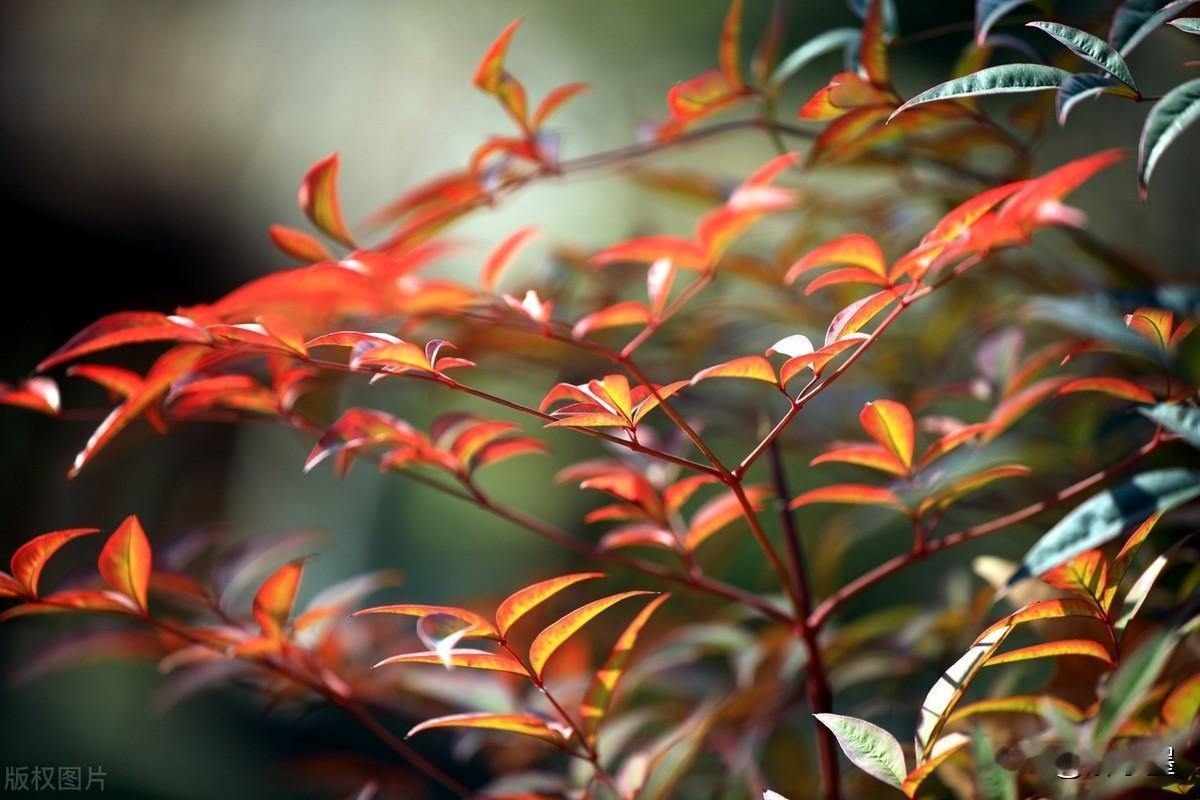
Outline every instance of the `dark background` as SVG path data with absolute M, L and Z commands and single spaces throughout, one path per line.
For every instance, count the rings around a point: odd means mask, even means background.
M 302 225 L 294 199 L 299 178 L 312 162 L 336 149 L 342 153 L 342 204 L 356 219 L 415 182 L 461 162 L 483 134 L 507 125 L 493 105 L 468 84 L 478 56 L 509 19 L 524 16 L 509 62 L 536 95 L 566 80 L 592 80 L 595 89 L 560 116 L 568 155 L 627 143 L 637 123 L 662 115 L 666 88 L 712 64 L 723 2 L 303 2 L 199 3 L 55 2 L 0 2 L 0 223 L 5 251 L 0 379 L 16 381 L 78 329 L 105 313 L 128 309 L 166 310 L 215 298 L 237 284 L 287 264 L 264 235 L 270 222 Z M 305 445 L 284 431 L 210 426 L 180 428 L 164 439 L 142 425 L 125 433 L 73 482 L 64 474 L 95 423 L 63 422 L 0 407 L 0 553 L 42 531 L 79 525 L 112 529 L 127 513 L 139 513 L 153 540 L 219 521 L 247 538 L 302 527 L 323 529 L 329 538 L 307 579 L 309 590 L 371 567 L 401 565 L 413 596 L 432 600 L 499 593 L 552 570 L 565 556 L 452 502 L 362 469 L 340 484 L 324 472 L 300 476 Z M 341 720 L 324 714 L 297 724 L 264 716 L 233 692 L 204 695 L 163 716 L 146 711 L 156 686 L 151 666 L 101 664 L 54 672 L 0 693 L 0 765 L 104 765 L 111 797 L 262 797 L 276 784 L 269 764 L 322 745 L 372 748 Z M 1194 130 L 1180 140 L 1160 165 L 1150 202 L 1138 202 L 1129 163 L 1100 178 L 1077 197 L 1102 237 L 1142 250 L 1168 278 L 1194 278 L 1200 243 L 1200 150 Z M 552 237 L 594 245 L 688 218 L 621 180 L 536 188 L 503 209 L 471 218 L 459 233 L 486 243 L 533 219 Z M 1045 166 L 1107 146 L 1134 147 L 1145 109 L 1108 98 L 1077 110 L 1065 131 L 1055 130 L 1041 155 Z M 1131 64 L 1146 92 L 1162 92 L 1181 78 L 1175 64 L 1198 55 L 1181 34 L 1163 31 L 1142 47 Z M 897 58 L 899 87 L 908 94 L 941 79 L 966 37 L 961 33 L 904 49 Z M 507 479 L 509 495 L 566 524 L 577 516 L 576 494 L 538 495 L 552 467 L 524 461 Z M 752 135 L 706 147 L 700 163 L 733 176 L 770 157 L 769 144 Z M 0 626 L 0 669 L 9 674 L 42 636 L 70 633 L 70 621 Z M 842 2 L 796 2 L 786 49 L 835 24 L 854 23 Z M 971 17 L 973 3 L 900 3 L 902 32 Z M 830 57 L 798 77 L 782 108 L 794 108 L 837 67 Z M 46 574 L 49 583 L 95 553 L 95 542 L 74 544 Z M 61 380 L 67 407 L 103 400 L 68 378 Z M 756 32 L 769 4 L 750 0 L 746 28 Z

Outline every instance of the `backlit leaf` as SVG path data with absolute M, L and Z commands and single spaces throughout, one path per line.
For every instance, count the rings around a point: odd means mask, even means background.
M 20 407 L 53 416 L 58 414 L 61 409 L 60 393 L 56 382 L 51 378 L 39 376 L 27 379 L 14 388 L 0 382 L 0 404 Z
M 299 191 L 298 201 L 302 209 L 317 228 L 331 238 L 351 248 L 356 246 L 343 218 L 337 191 L 337 176 L 340 164 L 338 153 L 334 153 L 313 165 L 305 176 Z
M 860 65 L 870 81 L 878 87 L 890 87 L 890 74 L 888 64 L 885 38 L 887 33 L 884 12 L 884 0 L 870 0 L 864 22 L 859 53 Z
M 1098 547 L 1119 534 L 1125 528 L 1155 513 L 1168 511 L 1200 495 L 1200 473 L 1176 468 L 1145 472 L 1114 488 L 1095 495 L 1076 507 L 1040 539 L 1026 555 L 1017 571 L 1006 584 L 1006 588 L 1027 577 L 1040 574 L 1081 553 Z
M 788 507 L 793 509 L 814 503 L 881 505 L 903 511 L 906 507 L 900 497 L 890 490 L 865 484 L 836 484 L 815 489 L 805 492 L 789 501 Z
M 931 750 L 928 758 L 907 775 L 901 787 L 902 791 L 910 798 L 914 798 L 921 784 L 943 763 L 965 747 L 970 741 L 969 737 L 960 733 L 950 733 L 941 737 Z
M 707 502 L 697 510 L 693 516 L 685 538 L 685 544 L 688 550 L 693 550 L 708 538 L 744 515 L 745 510 L 736 494 L 732 492 L 727 492 Z M 762 486 L 746 486 L 744 492 L 752 508 L 758 511 L 763 500 L 771 494 L 770 490 Z
M 577 322 L 572 330 L 572 335 L 576 338 L 582 338 L 592 331 L 606 328 L 645 324 L 651 320 L 650 310 L 644 305 L 635 301 L 623 301 L 588 315 Z
M 183 317 L 171 317 L 155 312 L 134 312 L 112 313 L 93 323 L 68 340 L 65 344 L 37 365 L 38 372 L 45 371 L 57 365 L 84 355 L 122 345 L 155 341 L 202 342 L 209 338 L 201 327 Z
M 629 598 L 654 593 L 643 591 L 630 591 L 616 594 L 594 601 L 567 614 L 541 631 L 531 644 L 529 658 L 534 674 L 540 678 L 550 657 L 575 633 L 598 615 L 617 603 Z
M 1044 705 L 1053 706 L 1057 712 L 1066 718 L 1076 722 L 1082 721 L 1085 717 L 1084 712 L 1063 700 L 1050 696 L 1026 695 L 1017 695 L 1000 698 L 989 698 L 960 706 L 948 719 L 947 724 L 953 724 L 978 714 L 1001 713 L 1023 713 L 1040 715 Z
M 899 743 L 890 733 L 876 725 L 858 718 L 829 713 L 816 713 L 815 717 L 834 734 L 841 748 L 849 760 L 869 775 L 898 789 L 902 786 L 908 772 L 903 753 Z
M 521 250 L 525 248 L 538 234 L 538 228 L 534 226 L 529 226 L 516 231 L 499 244 L 489 255 L 485 263 L 480 276 L 480 284 L 484 291 L 494 291 L 501 275 Z
M 929 759 L 934 746 L 949 716 L 979 670 L 1002 644 L 1011 630 L 1008 625 L 997 628 L 972 645 L 938 680 L 928 694 L 921 706 L 916 736 L 916 752 L 918 765 Z
M 851 445 L 840 447 L 836 447 L 821 454 L 810 461 L 810 466 L 833 462 L 853 464 L 883 471 L 895 475 L 905 475 L 909 469 L 895 455 L 881 447 L 873 445 Z
M 566 743 L 561 735 L 540 718 L 530 714 L 516 713 L 463 713 L 439 717 L 425 721 L 415 726 L 408 732 L 407 737 L 411 737 L 420 732 L 432 729 L 449 727 L 493 730 L 514 733 L 541 739 L 556 745 L 562 745 Z
M 1160 159 L 1170 145 L 1191 125 L 1200 117 L 1200 79 L 1195 79 L 1175 87 L 1153 106 L 1144 124 L 1139 143 L 1139 186 L 1144 196 L 1150 178 Z
M 662 258 L 669 258 L 681 268 L 696 270 L 702 269 L 707 262 L 707 255 L 700 245 L 688 239 L 671 236 L 648 236 L 627 241 L 611 246 L 592 255 L 589 259 L 589 263 L 599 266 L 623 262 L 652 263 Z
M 1080 392 L 1097 392 L 1138 403 L 1155 403 L 1155 397 L 1149 391 L 1134 383 L 1123 379 L 1099 377 L 1073 380 L 1063 386 L 1059 390 L 1059 395 Z
M 509 629 L 522 617 L 566 588 L 582 581 L 605 577 L 604 573 L 590 572 L 569 574 L 537 583 L 517 591 L 505 599 L 498 607 L 496 613 L 496 625 L 501 637 L 507 636 Z
M 1100 620 L 1100 613 L 1094 603 L 1080 598 L 1065 598 L 1031 602 L 996 622 L 980 634 L 974 642 L 977 644 L 987 639 L 1002 628 L 1011 629 L 1027 623 L 1067 617 L 1088 617 Z
M 468 625 L 466 637 L 499 638 L 499 634 L 492 622 L 480 615 L 465 609 L 448 606 L 409 604 L 393 604 L 364 609 L 354 612 L 353 617 L 368 614 L 397 614 L 421 618 L 432 616 L 447 616 L 457 618 Z
M 133 600 L 144 615 L 148 612 L 147 596 L 152 564 L 151 547 L 137 516 L 128 516 L 109 538 L 101 551 L 98 562 L 99 571 L 106 584 L 115 591 Z
M 313 263 L 332 260 L 333 256 L 327 248 L 318 240 L 305 232 L 281 225 L 273 225 L 268 228 L 269 236 L 278 249 L 290 256 L 304 263 Z
M 38 585 L 41 573 L 46 563 L 55 552 L 68 542 L 81 536 L 99 532 L 94 528 L 81 528 L 56 531 L 40 535 L 23 544 L 14 552 L 10 563 L 11 575 L 27 595 L 35 598 L 38 593 Z
M 606 715 L 618 682 L 623 674 L 641 632 L 651 617 L 664 602 L 670 598 L 670 594 L 662 594 L 649 602 L 625 628 L 602 667 L 596 672 L 583 697 L 580 710 L 584 735 L 590 743 L 594 742 L 600 726 Z
M 1136 84 L 1127 64 L 1119 53 L 1106 42 L 1082 30 L 1056 22 L 1035 21 L 1028 23 L 1028 27 L 1038 28 L 1065 46 L 1081 58 L 1104 70 L 1128 86 L 1136 91 Z
M 431 651 L 395 655 L 384 659 L 375 665 L 376 668 L 388 665 L 413 663 L 428 664 L 501 672 L 525 676 L 527 670 L 515 659 L 506 653 L 490 653 L 483 651 L 459 649 L 442 653 Z
M 987 660 L 985 667 L 1043 658 L 1054 658 L 1067 655 L 1082 656 L 1100 660 L 1109 665 L 1114 663 L 1107 649 L 1098 642 L 1088 639 L 1070 639 L 1042 643 L 1012 650 L 1002 654 L 994 655 Z
M 1174 688 L 1170 692 L 1164 700 L 1161 710 L 1162 720 L 1171 728 L 1181 730 L 1193 725 L 1200 716 L 1200 674 L 1196 674 L 1184 680 Z
M 576 82 L 562 85 L 550 91 L 537 106 L 531 120 L 531 127 L 535 132 L 542 127 L 548 118 L 569 101 L 590 88 L 589 84 Z
M 306 559 L 300 558 L 285 564 L 269 576 L 256 593 L 253 603 L 253 615 L 265 638 L 273 640 L 282 640 L 285 636 L 288 620 L 291 614 Z
M 872 238 L 863 234 L 849 234 L 829 242 L 811 251 L 792 265 L 784 276 L 784 284 L 791 284 L 802 274 L 812 269 L 835 264 L 850 265 L 860 267 L 880 277 L 886 276 L 886 267 L 883 254 L 878 245 Z
M 941 83 L 909 99 L 892 113 L 891 118 L 914 106 L 939 100 L 948 100 L 965 97 L 1038 91 L 1058 88 L 1071 74 L 1061 69 L 1039 64 L 1010 64 L 986 68 L 972 74 Z
M 777 383 L 774 369 L 770 362 L 762 356 L 750 355 L 709 367 L 697 372 L 691 380 L 692 385 L 709 378 L 731 378 L 757 380 L 773 384 Z
M 885 399 L 866 403 L 860 413 L 859 419 L 865 431 L 883 447 L 894 455 L 906 469 L 911 467 L 914 450 L 915 435 L 913 419 L 907 407 L 895 401 Z

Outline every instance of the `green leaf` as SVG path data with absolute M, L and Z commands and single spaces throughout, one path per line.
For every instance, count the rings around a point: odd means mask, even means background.
M 1059 23 L 1040 21 L 1029 22 L 1027 26 L 1040 29 L 1065 46 L 1081 58 L 1104 70 L 1136 91 L 1136 84 L 1127 64 L 1118 52 L 1098 37 L 1079 29 Z
M 1171 21 L 1169 24 L 1181 31 L 1192 34 L 1200 34 L 1200 18 L 1185 18 Z
M 1195 533 L 1179 539 L 1166 551 L 1153 560 L 1139 576 L 1124 597 L 1120 614 L 1113 624 L 1114 631 L 1123 639 L 1125 630 L 1141 608 L 1158 578 L 1167 565 L 1190 540 L 1194 538 Z
M 1083 552 L 1098 547 L 1121 533 L 1123 529 L 1156 513 L 1168 511 L 1200 495 L 1200 472 L 1176 468 L 1141 473 L 1122 485 L 1093 496 L 1075 508 L 1037 542 L 1026 555 L 1018 569 L 1004 587 L 1004 592 L 1024 578 L 1041 574 Z
M 901 747 L 897 740 L 885 730 L 867 721 L 853 717 L 829 713 L 816 713 L 815 717 L 835 735 L 841 748 L 849 760 L 869 775 L 898 789 L 902 787 L 908 772 Z
M 1013 773 L 997 762 L 995 747 L 982 729 L 977 728 L 972 732 L 974 761 L 977 777 L 980 800 L 1017 800 L 1016 786 Z
M 1075 105 L 1084 100 L 1105 93 L 1113 94 L 1133 98 L 1138 96 L 1131 88 L 1112 77 L 1097 73 L 1078 73 L 1071 76 L 1060 86 L 1056 101 L 1056 113 L 1060 125 L 1065 125 L 1068 115 Z
M 1092 730 L 1093 752 L 1103 752 L 1121 725 L 1138 707 L 1164 667 L 1180 638 L 1178 630 L 1167 629 L 1158 633 L 1155 637 L 1134 652 L 1123 657 L 1121 667 L 1109 676 L 1102 690 L 1102 696 Z
M 894 111 L 889 119 L 914 106 L 938 100 L 946 100 L 972 96 L 1028 92 L 1055 89 L 1072 75 L 1067 71 L 1039 64 L 1011 64 L 986 68 L 962 77 L 941 83 L 910 99 Z
M 984 44 L 991 27 L 1001 18 L 1014 9 L 1026 3 L 1028 0 L 977 0 L 975 17 L 976 27 L 976 43 L 981 46 Z
M 861 30 L 854 28 L 843 27 L 826 31 L 801 45 L 780 62 L 771 75 L 767 83 L 769 89 L 776 90 L 805 66 L 826 53 L 851 45 L 861 37 Z
M 1173 0 L 1169 3 L 1162 0 L 1127 0 L 1115 10 L 1108 40 L 1110 45 L 1123 56 L 1127 56 L 1137 45 L 1156 29 L 1198 0 Z
M 1139 186 L 1144 196 L 1151 175 L 1162 155 L 1174 140 L 1200 116 L 1200 79 L 1195 79 L 1174 88 L 1155 104 L 1145 122 L 1139 144 Z
M 1171 432 L 1179 435 L 1187 442 L 1195 447 L 1200 448 L 1200 409 L 1189 406 L 1163 403 L 1148 409 L 1138 409 L 1142 414 Z

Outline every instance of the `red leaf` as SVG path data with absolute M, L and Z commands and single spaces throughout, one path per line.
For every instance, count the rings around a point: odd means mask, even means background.
M 913 419 L 907 407 L 889 399 L 866 403 L 860 414 L 860 421 L 865 431 L 883 447 L 894 455 L 906 470 L 911 469 L 914 447 L 915 434 Z
M 562 734 L 553 729 L 541 718 L 526 713 L 499 713 L 472 712 L 449 715 L 428 720 L 412 728 L 407 734 L 407 738 L 426 730 L 443 727 L 461 727 L 492 730 L 514 733 L 541 739 L 560 746 L 565 744 Z
M 304 263 L 313 263 L 332 260 L 333 256 L 327 248 L 318 240 L 305 232 L 281 225 L 273 225 L 268 228 L 269 236 L 278 249 L 290 256 Z
M 98 562 L 99 571 L 106 584 L 118 593 L 133 600 L 144 616 L 148 613 L 147 596 L 152 564 L 152 557 L 150 545 L 137 516 L 129 516 L 110 537 L 101 551 Z
M 550 657 L 575 633 L 599 614 L 621 601 L 637 596 L 655 594 L 647 591 L 630 591 L 616 594 L 594 601 L 567 614 L 541 631 L 530 645 L 529 661 L 534 674 L 540 678 Z
M 493 292 L 502 273 L 509 265 L 520 251 L 526 247 L 538 234 L 538 228 L 534 226 L 528 226 L 513 233 L 497 246 L 488 257 L 486 261 L 480 276 L 481 287 L 486 291 Z
M 693 551 L 708 538 L 736 520 L 745 516 L 745 510 L 736 494 L 728 492 L 707 502 L 692 516 L 685 540 L 685 546 L 689 551 Z M 744 490 L 752 508 L 757 511 L 761 509 L 762 501 L 771 495 L 771 490 L 761 486 L 748 486 Z
M 301 579 L 306 558 L 300 558 L 285 564 L 268 577 L 256 593 L 253 603 L 253 615 L 261 630 L 264 638 L 279 641 L 285 638 L 287 623 L 293 609 L 295 598 Z
M 854 464 L 879 470 L 896 475 L 906 475 L 907 467 L 892 453 L 877 445 L 849 445 L 828 450 L 810 461 L 810 466 L 833 462 Z
M 609 247 L 592 255 L 589 260 L 592 265 L 599 266 L 622 262 L 651 263 L 663 258 L 669 258 L 681 268 L 696 270 L 703 269 L 707 262 L 706 254 L 700 245 L 684 238 L 671 236 L 648 236 L 623 242 Z
M 762 356 L 750 355 L 709 367 L 698 372 L 691 380 L 692 385 L 709 378 L 732 378 L 756 380 L 777 384 L 774 368 L 768 360 Z
M 570 574 L 543 581 L 524 588 L 510 595 L 498 607 L 496 613 L 496 627 L 503 638 L 515 623 L 528 613 L 566 588 L 583 581 L 606 577 L 603 573 L 595 572 Z
M 351 248 L 356 247 L 355 242 L 344 221 L 337 193 L 337 176 L 340 164 L 338 154 L 334 153 L 313 165 L 303 179 L 298 194 L 299 205 L 316 227 L 331 238 Z
M 474 85 L 485 93 L 495 96 L 517 124 L 524 131 L 528 130 L 526 119 L 526 98 L 523 86 L 504 69 L 507 50 L 521 20 L 517 19 L 511 22 L 492 43 L 478 66 L 473 79 Z
M 651 317 L 649 309 L 641 303 L 634 301 L 623 301 L 593 313 L 579 320 L 572 329 L 572 333 L 575 338 L 582 338 L 592 331 L 605 328 L 644 324 L 650 321 Z
M 890 80 L 885 41 L 886 31 L 882 0 L 870 0 L 863 28 L 859 57 L 862 67 L 870 81 L 876 86 L 885 89 L 890 88 Z
M 743 86 L 740 62 L 740 40 L 743 10 L 743 0 L 732 0 L 723 25 L 720 38 L 718 52 L 718 59 L 722 73 L 727 84 L 735 90 L 740 90 Z
M 836 484 L 811 490 L 792 499 L 788 505 L 791 509 L 814 503 L 827 503 L 881 505 L 903 511 L 905 506 L 902 500 L 893 492 L 883 488 L 861 484 Z
M 37 596 L 39 579 L 45 564 L 55 552 L 68 542 L 81 536 L 99 532 L 94 527 L 85 529 L 69 529 L 51 532 L 38 536 L 22 545 L 14 552 L 10 564 L 12 576 L 26 595 L 32 598 Z
M 68 376 L 85 378 L 107 389 L 110 393 L 119 397 L 128 397 L 136 391 L 142 383 L 142 377 L 131 370 L 118 367 L 88 364 L 70 366 L 67 371 Z
M 863 234 L 849 234 L 829 242 L 811 251 L 792 265 L 787 272 L 784 279 L 785 284 L 791 284 L 803 273 L 819 267 L 837 264 L 847 264 L 861 268 L 886 281 L 886 267 L 883 253 L 876 242 L 870 237 Z
M 601 538 L 599 545 L 602 550 L 609 550 L 637 546 L 645 546 L 660 549 L 673 550 L 677 549 L 678 542 L 675 536 L 669 531 L 657 525 L 646 523 L 640 523 L 618 527 L 608 532 Z
M 1061 387 L 1058 392 L 1059 395 L 1080 392 L 1097 392 L 1133 402 L 1151 404 L 1156 402 L 1156 398 L 1148 390 L 1129 381 L 1115 378 L 1097 377 L 1073 380 Z
M 524 676 L 528 675 L 525 669 L 517 660 L 506 654 L 498 654 L 466 649 L 451 650 L 444 654 L 432 651 L 402 654 L 386 658 L 374 665 L 376 668 L 387 665 L 411 663 L 450 665 L 456 667 L 502 672 Z
M 0 404 L 10 405 L 24 408 L 53 416 L 59 413 L 61 404 L 59 391 L 55 381 L 46 377 L 34 377 L 26 380 L 16 388 L 9 388 L 7 384 L 0 383 Z
M 563 85 L 551 90 L 539 104 L 534 112 L 531 122 L 531 127 L 534 131 L 538 131 L 549 117 L 565 104 L 578 95 L 590 89 L 589 84 L 576 82 Z
M 155 312 L 144 312 L 130 311 L 108 315 L 93 323 L 67 341 L 62 347 L 38 364 L 37 371 L 44 371 L 64 362 L 94 352 L 126 344 L 156 341 L 207 342 L 209 337 L 199 326 L 183 317 L 171 317 Z

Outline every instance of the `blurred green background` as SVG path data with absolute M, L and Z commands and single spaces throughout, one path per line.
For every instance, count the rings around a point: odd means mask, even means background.
M 210 300 L 238 284 L 289 263 L 267 242 L 266 227 L 275 222 L 304 227 L 294 199 L 299 178 L 311 163 L 335 149 L 342 154 L 342 198 L 348 217 L 356 220 L 418 181 L 461 164 L 486 133 L 505 131 L 509 122 L 468 82 L 481 52 L 508 20 L 524 17 L 508 62 L 536 97 L 563 81 L 590 80 L 594 89 L 557 118 L 567 157 L 628 143 L 638 124 L 662 116 L 668 87 L 712 65 L 724 2 L 397 0 L 390 2 L 9 2 L 0 3 L 0 207 L 7 255 L 0 379 L 16 380 L 78 329 L 103 314 L 124 309 L 163 309 Z M 451 500 L 361 467 L 340 483 L 324 468 L 304 477 L 299 469 L 309 444 L 275 427 L 186 426 L 160 438 L 143 426 L 123 436 L 74 482 L 64 476 L 92 423 L 59 422 L 0 407 L 2 553 L 46 529 L 94 525 L 110 531 L 127 513 L 139 514 L 155 542 L 199 526 L 222 523 L 237 537 L 257 537 L 299 528 L 320 529 L 327 538 L 306 577 L 306 592 L 370 568 L 400 566 L 406 574 L 405 596 L 433 601 L 496 595 L 570 565 L 565 553 Z M 372 751 L 351 725 L 328 713 L 296 722 L 263 715 L 235 691 L 203 694 L 162 716 L 149 711 L 157 682 L 149 665 L 95 665 L 60 671 L 2 689 L 0 765 L 103 765 L 109 796 L 136 798 L 256 798 L 274 794 L 280 760 L 324 746 Z M 1076 198 L 1101 236 L 1139 248 L 1169 276 L 1193 277 L 1200 245 L 1200 148 L 1193 134 L 1179 141 L 1159 170 L 1150 202 L 1138 202 L 1129 163 L 1099 178 Z M 519 225 L 536 222 L 553 239 L 595 248 L 636 232 L 686 228 L 693 214 L 616 177 L 544 183 L 496 211 L 473 215 L 457 232 L 485 247 Z M 1133 147 L 1145 109 L 1109 99 L 1080 108 L 1040 153 L 1044 166 L 1108 146 Z M 564 526 L 574 525 L 585 502 L 574 489 L 545 490 L 555 463 L 527 458 L 489 477 L 498 494 Z M 773 155 L 766 138 L 749 132 L 663 159 L 735 177 Z M 942 78 L 967 37 L 960 33 L 903 49 L 895 59 L 901 91 L 909 94 Z M 1131 61 L 1141 83 L 1157 93 L 1189 53 L 1184 37 L 1159 35 Z M 793 2 L 785 52 L 821 30 L 855 21 L 842 0 Z M 0 671 L 11 674 L 32 644 L 72 630 L 67 619 L 0 626 Z M 971 2 L 901 3 L 902 33 L 972 17 Z M 793 110 L 840 65 L 831 55 L 795 79 L 781 108 Z M 78 544 L 47 572 L 51 583 L 93 556 L 97 543 Z M 426 417 L 446 397 L 411 390 L 403 396 Z M 746 29 L 759 31 L 770 3 L 748 0 Z M 590 444 L 558 440 L 566 455 L 594 452 Z M 78 387 L 64 380 L 67 406 Z

